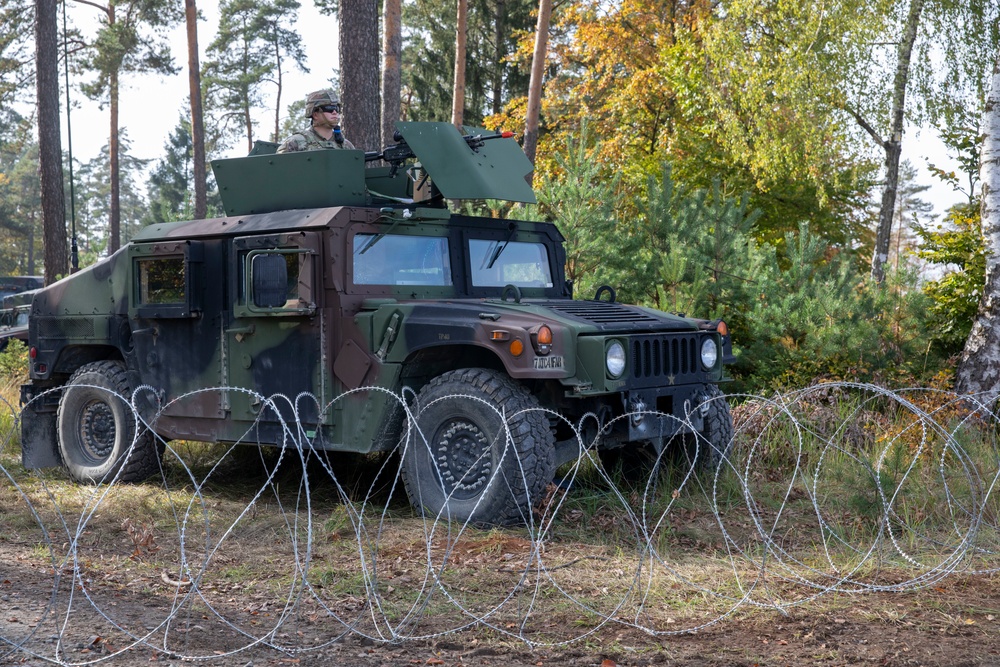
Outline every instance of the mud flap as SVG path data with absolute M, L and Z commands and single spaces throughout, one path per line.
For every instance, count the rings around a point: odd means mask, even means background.
M 30 396 L 26 397 L 22 386 L 22 409 L 20 417 L 20 431 L 23 466 L 28 469 L 34 469 L 61 466 L 62 462 L 58 449 L 56 429 L 56 413 L 55 406 L 45 405 L 46 396 L 31 400 Z M 53 397 L 58 399 L 58 393 Z
M 27 406 L 22 410 L 21 422 L 22 464 L 26 469 L 34 469 L 61 466 L 62 462 L 58 450 L 56 431 L 56 412 L 36 412 L 32 406 Z

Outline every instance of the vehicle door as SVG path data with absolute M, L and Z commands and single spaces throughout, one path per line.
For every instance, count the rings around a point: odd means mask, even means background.
M 222 325 L 223 278 L 218 244 L 187 240 L 130 244 L 128 251 L 130 265 L 129 332 L 121 338 L 129 368 L 138 372 L 138 381 L 151 389 L 141 391 L 139 406 L 153 411 L 157 418 L 172 417 L 218 419 L 224 416 L 219 388 L 222 380 L 221 348 L 219 342 Z M 197 436 L 198 426 L 194 426 L 185 433 Z
M 226 377 L 224 403 L 234 421 L 270 424 L 271 432 L 279 433 L 283 423 L 294 429 L 297 421 L 304 426 L 306 433 L 312 432 L 330 397 L 331 378 L 326 341 L 329 334 L 323 311 L 317 302 L 322 296 L 319 288 L 321 237 L 314 231 L 233 238 L 230 264 L 232 307 L 224 335 Z

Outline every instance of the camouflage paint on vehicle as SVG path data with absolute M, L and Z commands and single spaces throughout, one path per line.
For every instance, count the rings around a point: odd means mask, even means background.
M 574 300 L 564 274 L 563 238 L 553 224 L 452 215 L 444 206 L 445 197 L 534 198 L 523 177 L 531 168 L 514 141 L 496 136 L 464 138 L 444 123 L 399 123 L 404 141 L 375 156 L 345 150 L 256 156 L 214 163 L 228 216 L 214 219 L 148 226 L 111 257 L 34 294 L 30 315 L 31 382 L 23 386 L 23 459 L 28 468 L 60 464 L 57 417 L 61 388 L 82 366 L 111 360 L 123 367 L 144 421 L 163 439 L 282 444 L 287 424 L 302 423 L 312 448 L 360 452 L 394 448 L 399 442 L 402 412 L 396 398 L 406 386 L 418 391 L 442 376 L 481 383 L 487 393 L 507 385 L 520 396 L 516 405 L 536 405 L 561 414 L 574 424 L 589 413 L 612 425 L 600 442 L 609 449 L 639 442 L 659 448 L 680 429 L 703 429 L 703 412 L 691 409 L 709 397 L 730 355 L 728 333 L 717 324 L 602 300 Z M 571 428 L 553 422 L 554 444 L 544 425 L 528 448 L 577 447 Z M 622 350 L 625 369 L 615 377 L 607 368 L 609 349 Z M 539 475 L 554 469 L 554 454 L 542 454 Z M 702 361 L 703 344 L 718 352 L 708 368 Z M 389 161 L 390 167 L 364 169 L 376 157 Z M 449 375 L 458 369 L 484 369 L 469 376 Z M 628 412 L 663 414 L 616 420 Z M 505 521 L 517 508 L 502 507 Z

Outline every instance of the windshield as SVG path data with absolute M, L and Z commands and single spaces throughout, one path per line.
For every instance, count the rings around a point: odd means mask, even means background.
M 551 272 L 545 245 L 540 243 L 512 242 L 507 243 L 501 240 L 470 239 L 469 244 L 472 272 L 472 283 L 478 287 L 501 287 L 511 284 L 521 287 L 538 287 L 549 288 L 553 285 Z
M 449 286 L 453 284 L 447 237 L 437 237 L 401 235 L 384 235 L 378 238 L 372 234 L 359 234 L 354 237 L 353 251 L 354 263 L 354 283 L 360 285 L 404 285 Z

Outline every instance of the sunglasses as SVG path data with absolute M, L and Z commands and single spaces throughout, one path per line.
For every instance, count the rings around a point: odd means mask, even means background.
M 316 109 L 320 110 L 327 113 L 332 113 L 334 112 L 339 113 L 341 110 L 341 106 L 338 104 L 328 104 L 326 105 L 317 106 Z

